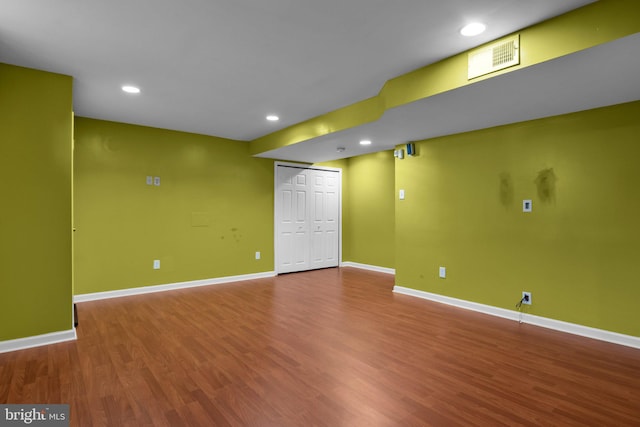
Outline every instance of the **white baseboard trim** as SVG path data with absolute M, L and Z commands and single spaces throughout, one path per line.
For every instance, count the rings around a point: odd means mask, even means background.
M 616 344 L 630 347 L 640 349 L 640 337 L 632 336 L 562 321 L 524 313 L 522 315 L 522 322 L 533 325 L 572 334 Z M 520 313 L 515 311 L 463 300 L 404 287 L 398 286 L 394 286 L 393 292 L 424 299 L 482 313 L 507 319 L 516 321 L 520 321 Z
M 75 295 L 73 299 L 74 303 L 78 303 L 106 299 L 166 291 L 196 287 L 214 285 L 242 281 L 251 280 L 274 277 L 276 272 L 267 272 L 225 277 L 190 281 L 168 284 L 147 286 L 110 291 Z
M 362 269 L 372 271 L 389 274 L 395 275 L 395 269 L 365 264 L 358 263 L 354 262 L 343 262 L 340 267 L 350 267 Z
M 77 337 L 75 328 L 70 330 L 51 333 L 4 341 L 0 341 L 0 353 L 10 352 L 20 350 L 41 346 L 76 340 Z

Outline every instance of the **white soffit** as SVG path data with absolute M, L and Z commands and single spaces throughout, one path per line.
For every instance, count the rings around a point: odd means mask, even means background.
M 640 100 L 640 86 L 637 82 L 640 71 L 640 33 L 550 61 L 521 69 L 389 110 L 378 121 L 260 154 L 259 157 L 277 158 L 284 160 L 318 162 L 350 157 L 393 148 L 397 145 L 430 138 L 541 118 L 605 106 Z M 357 141 L 365 137 L 372 140 L 372 146 L 360 146 Z M 342 153 L 336 151 L 336 147 L 345 147 Z

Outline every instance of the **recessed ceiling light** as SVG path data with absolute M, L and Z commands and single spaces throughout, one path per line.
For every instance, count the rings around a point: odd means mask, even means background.
M 124 85 L 123 87 L 122 85 L 122 90 L 127 93 L 136 94 L 140 93 L 140 88 L 134 86 L 128 85 Z
M 372 142 L 369 140 L 361 140 L 360 143 L 360 145 L 371 145 Z
M 279 117 L 276 115 L 268 115 L 267 117 L 266 115 L 266 120 L 274 122 L 279 120 Z
M 474 36 L 478 35 L 482 33 L 486 30 L 486 25 L 479 23 L 475 22 L 477 23 L 471 23 L 467 25 L 460 30 L 460 34 L 464 36 Z

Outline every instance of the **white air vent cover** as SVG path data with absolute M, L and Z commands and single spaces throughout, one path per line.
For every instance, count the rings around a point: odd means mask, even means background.
M 519 64 L 520 63 L 519 46 L 519 35 L 514 35 L 484 46 L 469 52 L 468 57 L 468 79 L 472 79 L 484 75 Z

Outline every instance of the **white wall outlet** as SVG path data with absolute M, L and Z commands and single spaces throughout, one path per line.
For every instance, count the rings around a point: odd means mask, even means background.
M 399 198 L 400 200 L 404 200 L 405 198 L 405 191 L 404 189 L 400 189 L 399 192 Z
M 153 180 L 153 184 L 156 186 L 160 186 L 160 177 L 154 177 Z
M 255 254 L 255 258 L 256 260 L 260 260 L 261 258 L 261 253 L 260 251 L 256 251 Z
M 532 303 L 531 296 L 531 292 L 522 291 L 522 304 L 531 305 Z
M 523 200 L 523 212 L 532 212 L 532 200 Z
M 154 260 L 153 263 L 153 269 L 158 270 L 156 269 L 160 269 L 160 260 Z
M 153 185 L 153 177 L 151 176 L 146 176 L 146 185 Z
M 446 268 L 444 267 L 439 267 L 439 277 L 442 278 L 446 278 Z

